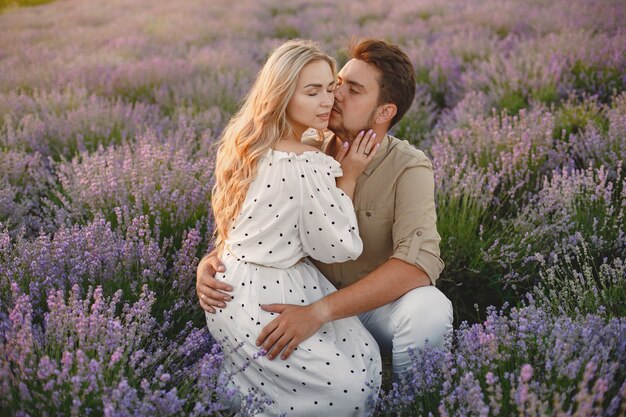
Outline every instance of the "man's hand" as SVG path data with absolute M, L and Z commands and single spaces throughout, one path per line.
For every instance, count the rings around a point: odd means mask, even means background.
M 279 355 L 284 350 L 281 356 L 283 360 L 287 359 L 298 345 L 303 341 L 307 339 L 317 332 L 325 323 L 323 308 L 318 302 L 307 306 L 302 306 L 287 304 L 279 304 L 263 305 L 262 310 L 281 314 L 265 326 L 259 335 L 256 342 L 257 346 L 262 346 L 267 353 L 267 357 L 271 360 Z
M 210 313 L 215 313 L 215 307 L 222 308 L 226 307 L 225 301 L 230 301 L 232 297 L 221 291 L 233 291 L 231 286 L 215 279 L 216 272 L 224 272 L 225 268 L 217 256 L 215 252 L 211 252 L 201 260 L 197 268 L 196 292 L 201 306 L 204 310 Z

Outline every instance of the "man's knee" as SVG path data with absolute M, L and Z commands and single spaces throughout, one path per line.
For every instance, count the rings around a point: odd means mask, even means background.
M 452 331 L 452 324 L 453 318 L 451 301 L 439 290 L 433 286 L 415 288 L 396 301 L 397 307 L 394 312 L 396 328 L 395 338 L 403 339 L 404 343 L 416 348 L 424 347 L 427 341 L 430 346 L 442 347 L 446 336 Z

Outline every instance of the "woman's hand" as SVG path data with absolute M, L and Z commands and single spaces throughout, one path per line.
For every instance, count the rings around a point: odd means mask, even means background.
M 225 268 L 214 250 L 212 252 L 203 258 L 200 262 L 197 268 L 196 285 L 196 290 L 200 305 L 205 311 L 215 314 L 215 308 L 226 308 L 226 302 L 232 299 L 226 292 L 232 291 L 232 287 L 216 279 L 215 276 L 216 272 L 224 272 Z
M 371 129 L 366 132 L 360 132 L 349 147 L 348 142 L 344 142 L 342 147 L 335 158 L 341 165 L 343 176 L 337 178 L 337 187 L 343 190 L 350 199 L 353 199 L 356 186 L 357 179 L 371 161 L 376 153 L 380 144 L 375 141 L 376 135 Z
M 376 135 L 371 128 L 368 132 L 361 131 L 354 140 L 350 146 L 346 146 L 347 142 L 345 142 L 336 157 L 336 159 L 341 165 L 343 173 L 343 177 L 347 180 L 355 182 L 359 175 L 363 172 L 378 150 L 380 143 L 375 143 Z

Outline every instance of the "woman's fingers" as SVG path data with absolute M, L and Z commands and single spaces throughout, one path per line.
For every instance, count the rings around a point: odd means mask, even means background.
M 368 152 L 367 159 L 368 162 L 372 160 L 377 152 L 380 146 L 380 143 L 376 143 L 370 151 Z
M 361 155 L 365 155 L 366 158 L 371 151 L 376 137 L 376 133 L 371 129 L 367 131 L 362 131 L 358 134 L 353 143 L 351 147 L 351 151 L 353 151 L 353 154 L 358 156 Z
M 201 298 L 200 298 L 199 302 L 202 308 L 207 312 L 213 314 L 215 314 L 215 309 Z
M 353 155 L 357 155 L 359 153 L 359 149 L 361 145 L 363 137 L 364 137 L 365 133 L 364 131 L 361 131 L 355 138 L 352 143 L 350 147 L 350 151 Z
M 341 163 L 347 154 L 349 150 L 350 145 L 348 141 L 343 142 L 341 149 L 335 157 L 336 160 L 340 163 Z
M 365 137 L 364 136 L 363 145 L 363 153 L 366 157 L 370 155 L 375 145 L 376 133 L 374 133 L 371 129 Z
M 223 308 L 227 307 L 223 300 L 227 301 L 231 298 L 225 298 L 230 297 L 217 291 L 212 290 L 208 289 L 204 289 L 203 292 L 198 292 L 198 297 L 201 307 L 206 311 L 210 313 L 215 313 L 215 309 L 213 307 Z
M 367 131 L 362 130 L 354 139 L 350 148 L 350 152 L 354 155 L 363 155 L 368 156 L 373 148 L 376 137 L 376 133 L 371 128 Z

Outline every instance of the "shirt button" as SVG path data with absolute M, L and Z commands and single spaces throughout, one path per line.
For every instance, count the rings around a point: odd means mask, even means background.
M 342 282 L 340 281 L 336 283 L 337 288 L 341 288 L 342 286 Z
M 416 234 L 418 236 L 422 236 L 422 232 L 421 231 L 417 231 Z
M 371 217 L 371 212 L 367 211 L 369 212 L 366 212 L 366 216 L 369 217 Z

